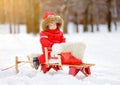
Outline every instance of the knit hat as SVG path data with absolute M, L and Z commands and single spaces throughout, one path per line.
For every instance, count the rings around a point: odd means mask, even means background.
M 56 23 L 59 30 L 63 24 L 63 19 L 59 16 L 57 15 L 53 12 L 46 12 L 43 16 L 41 23 L 42 30 L 44 31 L 48 29 L 49 23 Z

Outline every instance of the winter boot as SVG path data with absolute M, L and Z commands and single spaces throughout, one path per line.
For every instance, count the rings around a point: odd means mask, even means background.
M 33 57 L 33 64 L 35 69 L 37 70 L 38 69 L 40 64 L 39 63 L 38 57 Z

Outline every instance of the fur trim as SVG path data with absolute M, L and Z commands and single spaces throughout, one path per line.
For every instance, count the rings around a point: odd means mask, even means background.
M 80 42 L 71 42 L 67 43 L 55 44 L 52 46 L 52 48 L 51 56 L 54 56 L 62 52 L 71 52 L 74 56 L 75 57 L 79 59 L 82 59 L 83 57 L 86 46 L 84 43 Z
M 56 22 L 59 29 L 63 26 L 63 19 L 59 16 L 51 16 L 47 18 L 42 20 L 41 23 L 41 27 L 43 31 L 47 30 L 48 28 L 49 23 L 55 22 L 55 24 Z

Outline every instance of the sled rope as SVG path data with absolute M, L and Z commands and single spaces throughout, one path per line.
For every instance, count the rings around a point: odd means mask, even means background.
M 3 69 L 0 70 L 3 71 L 4 71 L 14 67 L 16 66 L 14 65 Z
M 16 72 L 17 70 L 18 71 L 18 65 L 21 63 L 25 63 L 21 65 L 27 64 L 26 63 L 30 63 L 31 67 L 34 68 L 34 65 L 33 67 L 31 60 L 30 62 L 30 57 L 28 56 L 27 55 L 28 61 L 19 61 L 17 56 L 16 55 L 15 61 L 15 65 L 10 66 L 2 69 L 0 69 L 0 71 L 4 71 L 8 70 L 12 68 L 16 68 Z M 17 72 L 17 73 L 18 73 L 18 72 Z
M 1 71 L 9 70 L 10 69 L 14 67 L 15 67 L 15 65 L 11 65 L 13 66 L 10 66 L 0 70 Z M 19 65 L 21 62 L 18 62 Z

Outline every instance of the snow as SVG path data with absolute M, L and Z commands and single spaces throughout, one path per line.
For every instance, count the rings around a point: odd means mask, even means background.
M 69 34 L 65 34 L 65 36 L 67 40 L 67 42 L 74 42 L 81 41 L 85 43 L 86 43 L 87 47 L 85 52 L 83 61 L 89 63 L 93 63 L 96 65 L 92 67 L 91 66 L 91 70 L 92 74 L 86 78 L 80 71 L 76 77 L 74 77 L 68 74 L 68 67 L 63 67 L 63 70 L 56 72 L 54 70 L 50 70 L 48 73 L 44 74 L 40 71 L 40 67 L 38 70 L 33 69 L 30 65 L 30 64 L 21 63 L 19 66 L 19 73 L 17 74 L 16 75 L 14 66 L 15 62 L 15 56 L 19 56 L 19 60 L 26 60 L 27 62 L 27 56 L 33 53 L 41 53 L 41 46 L 39 42 L 39 35 L 27 34 L 25 32 L 25 27 L 21 25 L 21 33 L 19 34 L 9 34 L 8 25 L 0 25 L 0 84 L 3 85 L 51 85 L 120 85 L 120 62 L 119 64 L 120 56 L 120 44 L 119 46 L 120 40 L 120 27 L 116 33 L 113 26 L 113 32 L 109 33 L 107 32 L 106 27 L 106 26 L 101 25 L 100 28 L 103 29 L 99 32 L 91 33 L 92 32 L 83 33 L 82 30 L 79 30 L 80 33 L 76 34 L 69 30 Z M 11 67 L 12 65 L 12 68 L 5 70 L 2 69 Z M 75 29 L 69 28 L 73 31 Z M 82 26 L 80 26 L 80 29 L 82 29 Z

